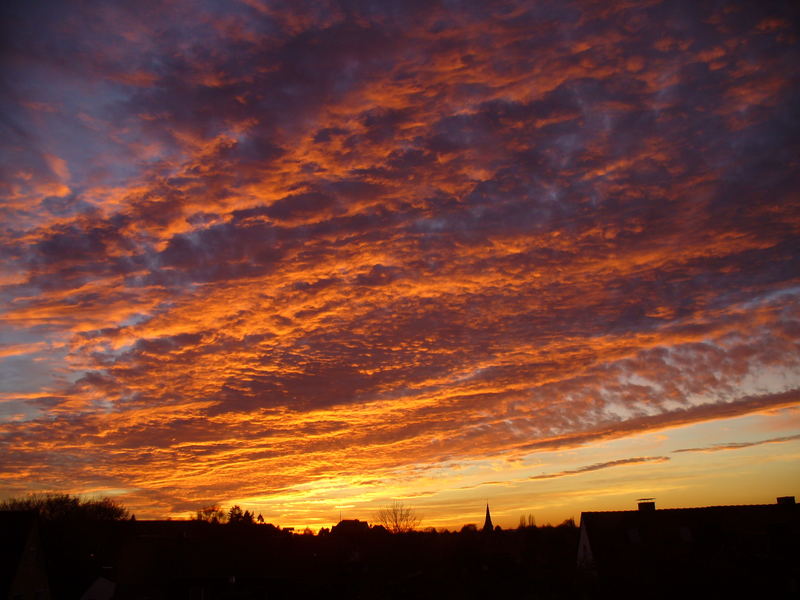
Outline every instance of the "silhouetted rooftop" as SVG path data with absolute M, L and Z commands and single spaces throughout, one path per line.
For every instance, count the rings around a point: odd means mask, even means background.
M 800 507 L 787 501 L 779 504 L 757 505 L 735 505 L 658 509 L 651 502 L 641 503 L 638 510 L 582 513 L 578 558 L 578 565 L 603 577 L 620 578 L 633 576 L 641 578 L 668 576 L 675 578 L 687 577 L 694 580 L 712 573 L 730 583 L 737 577 L 744 577 L 749 581 L 769 576 L 771 582 L 786 577 L 789 586 L 797 579 L 797 567 L 792 565 L 798 554 L 796 546 L 800 529 Z

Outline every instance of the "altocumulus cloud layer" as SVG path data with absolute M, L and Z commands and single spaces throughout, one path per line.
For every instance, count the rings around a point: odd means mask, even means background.
M 0 262 L 0 476 L 6 493 L 33 489 L 128 490 L 128 504 L 156 511 L 185 510 L 209 501 L 275 493 L 321 480 L 380 481 L 429 465 L 582 444 L 665 427 L 800 404 L 800 305 L 797 261 L 800 220 L 800 62 L 797 6 L 789 2 L 405 2 L 234 2 L 20 2 L 3 8 Z M 588 468 L 655 460 L 625 459 Z

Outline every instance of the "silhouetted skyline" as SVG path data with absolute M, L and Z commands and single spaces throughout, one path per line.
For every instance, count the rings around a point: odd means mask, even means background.
M 0 504 L 0 537 L 3 541 L 0 568 L 0 595 L 7 597 L 175 598 L 180 597 L 211 598 L 443 598 L 530 597 L 563 598 L 673 598 L 688 591 L 695 596 L 795 598 L 800 574 L 800 550 L 795 542 L 800 532 L 800 511 L 794 496 L 778 497 L 774 503 L 746 506 L 709 506 L 701 508 L 664 508 L 644 497 L 632 511 L 582 512 L 579 526 L 570 520 L 554 527 L 521 522 L 516 529 L 493 528 L 488 504 L 482 532 L 473 523 L 455 531 L 397 529 L 397 520 L 386 518 L 385 526 L 347 518 L 316 535 L 254 522 L 237 505 L 230 508 L 225 523 L 202 512 L 193 521 L 139 521 L 128 517 L 126 509 L 111 500 L 88 501 L 66 496 L 47 496 Z M 396 503 L 391 516 L 407 516 Z

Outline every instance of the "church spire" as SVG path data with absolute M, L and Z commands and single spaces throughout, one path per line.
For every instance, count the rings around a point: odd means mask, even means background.
M 483 532 L 492 532 L 494 528 L 492 522 L 488 502 L 486 508 L 486 513 L 485 520 L 483 528 Z

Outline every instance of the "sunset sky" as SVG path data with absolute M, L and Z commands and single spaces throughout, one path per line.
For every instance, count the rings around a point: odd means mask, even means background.
M 394 499 L 418 509 L 425 527 L 480 523 L 488 500 L 496 523 L 509 528 L 531 512 L 539 523 L 557 523 L 584 510 L 633 509 L 638 497 L 655 497 L 658 507 L 761 503 L 800 493 L 800 7 L 796 2 L 608 1 L 257 0 L 28 1 L 3 3 L 0 46 L 0 499 L 38 491 L 113 496 L 142 518 L 182 518 L 211 503 L 254 509 L 276 525 L 319 528 L 345 518 L 368 519 Z

